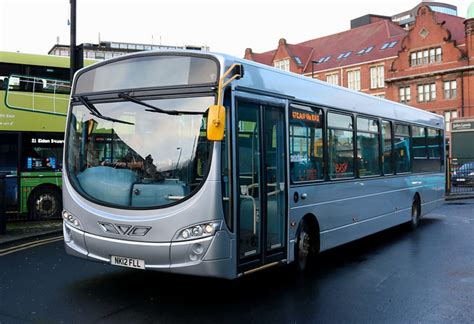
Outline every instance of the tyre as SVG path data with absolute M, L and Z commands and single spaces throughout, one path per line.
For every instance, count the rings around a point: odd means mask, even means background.
M 417 229 L 419 224 L 420 214 L 421 210 L 419 200 L 415 198 L 413 201 L 411 211 L 411 220 L 409 223 L 410 228 L 411 230 L 415 230 Z
M 45 188 L 40 188 L 34 191 L 31 197 L 29 204 L 29 210 L 30 216 L 34 219 L 49 219 L 60 218 L 61 213 L 62 209 L 62 201 L 60 193 L 57 189 L 49 187 L 43 187 Z
M 310 267 L 315 257 L 315 238 L 307 222 L 308 221 L 303 220 L 300 228 L 298 233 L 295 248 L 295 265 L 296 269 L 300 272 L 306 272 Z

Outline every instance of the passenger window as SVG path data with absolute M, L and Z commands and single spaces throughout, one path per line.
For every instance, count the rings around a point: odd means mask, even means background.
M 383 164 L 383 170 L 384 174 L 388 175 L 394 173 L 393 166 L 392 142 L 392 125 L 390 121 L 382 121 L 382 136 L 383 152 L 383 156 L 382 160 Z
M 426 144 L 426 130 L 424 127 L 412 126 L 413 155 L 413 172 L 426 172 L 430 169 L 428 161 L 428 154 Z
M 409 125 L 403 125 L 397 124 L 395 128 L 394 145 L 394 151 L 396 171 L 397 173 L 401 173 L 410 172 L 411 168 L 410 147 L 410 142 Z
M 336 179 L 354 177 L 354 138 L 353 123 L 352 116 L 333 113 L 328 113 L 328 147 L 329 175 L 331 179 Z
M 440 155 L 441 149 L 441 133 L 439 130 L 428 128 L 427 139 L 427 143 L 428 157 L 431 159 L 439 159 L 441 154 Z
M 379 156 L 379 127 L 377 119 L 357 118 L 357 157 L 359 174 L 361 177 L 366 176 L 380 175 Z
M 319 180 L 324 179 L 323 158 L 323 113 L 322 109 L 304 110 L 309 108 L 301 106 L 292 105 L 290 112 L 290 124 L 289 128 L 290 138 L 290 173 L 292 182 L 299 182 Z

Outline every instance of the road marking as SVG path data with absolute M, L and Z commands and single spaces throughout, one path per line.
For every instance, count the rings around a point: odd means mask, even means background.
M 13 253 L 21 251 L 27 249 L 55 242 L 62 240 L 63 240 L 63 236 L 57 236 L 59 237 L 54 237 L 36 241 L 32 242 L 25 243 L 17 246 L 11 247 L 10 248 L 0 249 L 0 257 L 3 256 Z

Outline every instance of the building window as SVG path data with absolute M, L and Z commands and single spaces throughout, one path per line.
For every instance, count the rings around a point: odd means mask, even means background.
M 347 72 L 348 82 L 348 88 L 354 90 L 359 91 L 361 90 L 360 79 L 360 70 L 352 70 L 354 71 L 349 71 Z
M 429 83 L 431 84 L 418 85 L 418 102 L 427 102 L 436 100 L 436 84 L 434 83 Z
M 456 97 L 457 93 L 457 84 L 456 80 L 452 80 L 454 81 L 445 81 L 444 84 L 444 98 L 447 99 L 452 99 Z
M 442 51 L 441 47 L 436 47 L 438 48 L 431 48 L 413 52 L 410 53 L 410 65 L 413 66 L 430 64 L 440 62 L 442 61 Z
M 274 61 L 274 67 L 275 67 L 284 71 L 290 71 L 290 64 L 289 59 L 286 59 L 282 60 Z
M 326 77 L 326 82 L 331 84 L 338 85 L 339 85 L 339 82 L 338 73 L 334 73 L 332 74 L 327 74 Z
M 411 91 L 409 86 L 405 86 L 407 87 L 401 87 L 399 88 L 399 92 L 400 102 L 402 103 L 406 103 L 410 102 L 411 98 Z
M 371 87 L 372 89 L 377 88 L 383 88 L 384 86 L 384 67 L 385 66 L 381 65 L 379 66 L 371 67 L 370 70 L 371 83 Z
M 450 122 L 454 119 L 458 117 L 458 115 L 457 110 L 454 110 L 450 111 L 445 111 L 444 113 L 445 123 L 445 127 L 446 131 L 450 131 Z

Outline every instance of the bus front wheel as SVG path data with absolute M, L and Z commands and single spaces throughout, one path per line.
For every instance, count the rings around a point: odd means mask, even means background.
M 54 188 L 46 187 L 36 189 L 31 196 L 29 206 L 29 210 L 30 214 L 33 219 L 50 219 L 59 218 L 61 214 L 62 206 L 61 196 L 59 191 Z
M 303 272 L 307 271 L 312 262 L 314 258 L 315 243 L 315 239 L 313 234 L 306 220 L 303 220 L 299 231 L 297 236 L 295 252 L 295 265 L 298 271 Z

